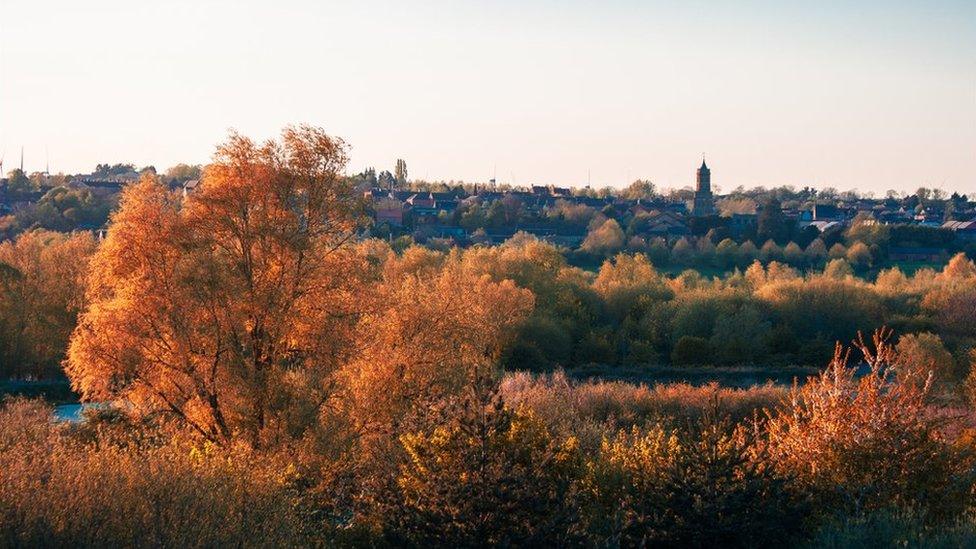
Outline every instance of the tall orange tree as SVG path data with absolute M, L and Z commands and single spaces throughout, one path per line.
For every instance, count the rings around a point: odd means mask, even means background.
M 183 199 L 150 177 L 126 190 L 105 241 L 93 259 L 88 282 L 88 305 L 73 335 L 65 366 L 74 387 L 88 400 L 121 399 L 136 413 L 165 413 L 175 416 L 205 437 L 218 442 L 240 437 L 257 445 L 271 443 L 278 437 L 299 437 L 327 409 L 335 392 L 334 374 L 351 350 L 352 335 L 362 303 L 356 296 L 363 264 L 348 246 L 358 222 L 359 203 L 342 172 L 347 161 L 345 144 L 314 127 L 286 127 L 279 140 L 258 143 L 234 133 L 218 148 L 212 164 L 206 168 L 199 188 Z

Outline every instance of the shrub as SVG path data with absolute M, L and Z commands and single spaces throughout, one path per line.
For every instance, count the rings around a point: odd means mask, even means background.
M 505 408 L 501 400 L 471 394 L 456 405 L 448 407 L 442 423 L 428 430 L 405 435 L 400 438 L 408 458 L 397 479 L 397 489 L 381 511 L 388 539 L 396 545 L 491 546 L 567 544 L 575 509 L 574 490 L 582 462 L 574 439 L 558 439 L 551 435 L 544 424 L 530 414 Z
M 926 332 L 917 334 L 908 334 L 901 337 L 895 349 L 897 356 L 897 369 L 908 372 L 913 378 L 924 380 L 931 374 L 933 381 L 947 381 L 955 378 L 955 363 L 952 354 L 945 348 L 940 337 L 931 333 Z
M 53 422 L 50 409 L 33 401 L 7 401 L 0 413 L 0 546 L 179 546 L 300 545 L 322 543 L 305 533 L 302 514 L 288 490 L 291 469 L 284 463 L 266 461 L 239 448 L 228 454 L 210 445 L 199 446 L 177 437 L 161 445 L 143 443 L 136 437 L 114 441 L 97 434 L 88 442 L 76 438 L 65 426 Z
M 607 219 L 601 224 L 591 229 L 580 247 L 581 250 L 597 254 L 608 254 L 616 252 L 623 248 L 625 241 L 625 236 L 624 232 L 617 221 L 613 219 Z
M 738 547 L 779 546 L 798 534 L 803 512 L 802 506 L 790 495 L 786 480 L 770 467 L 761 448 L 747 429 L 707 416 L 688 429 L 672 430 L 659 426 L 622 432 L 604 442 L 600 455 L 590 467 L 587 493 L 592 494 L 591 505 L 584 514 L 591 540 L 595 545 L 711 547 Z
M 799 334 L 804 334 L 807 339 L 822 339 L 828 341 L 849 341 L 854 338 L 859 330 L 872 330 L 882 324 L 884 310 L 880 296 L 870 286 L 852 279 L 839 280 L 822 276 L 770 283 L 756 291 L 757 298 L 767 302 L 775 315 Z
M 713 361 L 713 350 L 709 340 L 701 337 L 691 336 L 683 336 L 677 341 L 672 352 L 671 357 L 673 363 L 679 365 L 698 365 L 707 364 Z
M 770 450 L 775 464 L 783 473 L 793 477 L 798 488 L 812 495 L 823 512 L 866 511 L 890 507 L 915 508 L 931 521 L 955 520 L 967 507 L 973 482 L 970 456 L 947 443 L 924 405 L 929 387 L 902 376 L 897 382 L 890 375 L 895 353 L 887 342 L 888 332 L 879 331 L 875 334 L 873 350 L 861 340 L 859 346 L 871 371 L 860 377 L 855 376 L 855 368 L 847 367 L 849 355 L 838 346 L 833 361 L 825 371 L 802 386 L 795 387 L 784 404 L 771 413 L 768 426 Z
M 976 527 L 971 516 L 954 524 L 934 528 L 925 524 L 917 512 L 894 509 L 888 509 L 862 515 L 838 517 L 817 530 L 808 544 L 812 548 L 858 549 L 864 547 L 898 547 L 955 548 L 976 546 Z
M 761 409 L 775 407 L 786 394 L 786 389 L 769 384 L 741 389 L 721 387 L 716 383 L 699 386 L 682 383 L 659 384 L 652 386 L 614 381 L 591 380 L 582 382 L 572 382 L 563 371 L 545 375 L 535 375 L 522 372 L 506 375 L 500 386 L 500 394 L 511 408 L 525 408 L 558 432 L 579 436 L 594 425 L 602 429 L 626 428 L 666 419 L 682 420 L 699 418 L 712 408 L 735 420 L 747 419 Z

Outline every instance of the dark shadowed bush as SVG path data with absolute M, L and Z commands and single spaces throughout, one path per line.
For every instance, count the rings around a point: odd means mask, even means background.
M 714 351 L 709 340 L 702 337 L 690 336 L 683 336 L 677 341 L 671 354 L 672 362 L 677 365 L 704 365 L 714 363 Z

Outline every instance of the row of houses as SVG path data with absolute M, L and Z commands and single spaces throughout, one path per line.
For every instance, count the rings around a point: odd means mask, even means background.
M 619 219 L 641 218 L 641 234 L 650 237 L 678 238 L 690 234 L 695 217 L 703 217 L 702 210 L 715 211 L 711 208 L 691 209 L 692 201 L 661 197 L 650 199 L 628 199 L 617 196 L 598 197 L 574 194 L 571 188 L 551 186 L 533 186 L 521 189 L 504 190 L 476 185 L 470 192 L 459 188 L 449 192 L 423 192 L 395 189 L 371 188 L 363 190 L 376 226 L 385 226 L 397 231 L 411 231 L 435 237 L 459 240 L 478 238 L 491 242 L 504 240 L 516 232 L 523 231 L 560 244 L 572 245 L 585 238 L 585 228 L 566 223 L 552 223 L 544 214 L 554 208 L 568 206 L 585 206 Z M 819 202 L 803 208 L 782 208 L 783 218 L 794 220 L 800 228 L 812 226 L 821 232 L 841 230 L 860 218 L 868 218 L 883 224 L 910 224 L 946 229 L 954 232 L 961 239 L 976 240 L 976 209 L 963 198 L 913 204 L 907 200 L 860 198 Z M 497 202 L 509 209 L 525 213 L 524 218 L 501 226 L 484 227 L 483 234 L 473 235 L 462 227 L 455 214 L 476 205 L 485 209 Z M 139 179 L 139 173 L 133 172 L 109 176 L 83 175 L 72 178 L 65 184 L 72 188 L 84 188 L 99 196 L 116 195 L 127 185 Z M 40 199 L 45 192 L 6 194 L 4 180 L 0 180 L 0 214 L 15 213 Z M 756 225 L 761 206 L 757 213 L 733 213 L 723 223 L 735 234 L 742 234 Z M 178 185 L 185 195 L 193 191 L 200 182 L 193 180 Z M 699 174 L 699 187 L 709 182 Z
M 496 191 L 475 188 L 473 192 L 423 192 L 374 188 L 365 191 L 365 197 L 372 207 L 375 224 L 398 230 L 415 230 L 418 234 L 461 239 L 470 236 L 452 220 L 457 209 L 477 204 L 484 207 L 497 201 L 516 206 L 531 217 L 539 218 L 540 214 L 560 204 L 587 206 L 621 219 L 642 218 L 641 235 L 652 237 L 677 238 L 689 234 L 695 213 L 691 211 L 687 202 L 660 197 L 652 200 L 606 197 L 574 196 L 569 189 L 534 186 L 525 190 Z M 858 199 L 850 202 L 816 203 L 804 208 L 782 208 L 782 217 L 796 222 L 800 228 L 813 227 L 822 233 L 846 228 L 858 219 L 869 219 L 881 224 L 898 225 L 917 225 L 950 230 L 965 239 L 976 239 L 976 221 L 944 221 L 946 209 L 937 205 L 912 208 L 890 200 Z M 503 229 L 485 230 L 491 233 L 491 242 L 521 230 L 549 240 L 557 240 L 563 237 L 583 238 L 578 227 L 570 234 L 566 228 L 547 224 L 528 226 L 514 224 Z M 756 225 L 763 206 L 759 206 L 756 213 L 732 213 L 723 222 L 733 234 L 742 234 Z M 967 201 L 956 213 L 957 217 L 976 218 L 976 212 Z

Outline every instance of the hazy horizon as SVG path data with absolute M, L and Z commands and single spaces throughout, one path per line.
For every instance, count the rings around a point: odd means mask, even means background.
M 713 184 L 725 193 L 740 185 L 836 187 L 881 195 L 888 189 L 910 192 L 922 185 L 973 194 L 976 185 L 976 4 L 954 1 L 912 5 L 871 2 L 855 7 L 839 4 L 797 7 L 757 2 L 718 5 L 615 2 L 593 5 L 577 2 L 417 3 L 365 2 L 348 5 L 293 0 L 275 3 L 179 1 L 141 5 L 120 0 L 15 2 L 0 0 L 0 149 L 5 171 L 17 165 L 23 145 L 27 171 L 43 170 L 47 156 L 52 172 L 87 173 L 99 162 L 130 162 L 164 169 L 179 162 L 205 163 L 231 127 L 258 140 L 275 136 L 286 124 L 307 123 L 320 126 L 351 144 L 350 174 L 370 166 L 391 171 L 396 157 L 405 159 L 413 179 L 485 181 L 495 175 L 499 183 L 622 186 L 639 177 L 671 189 L 691 186 L 703 151 L 713 172 Z

